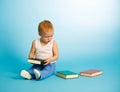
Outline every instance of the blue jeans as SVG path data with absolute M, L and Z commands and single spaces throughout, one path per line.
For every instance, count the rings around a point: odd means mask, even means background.
M 31 75 L 33 79 L 35 79 L 35 75 L 33 71 L 35 69 L 37 69 L 39 71 L 41 75 L 40 79 L 43 79 L 48 77 L 52 75 L 55 71 L 55 63 L 50 64 L 52 63 L 50 63 L 46 65 L 34 65 L 29 69 L 27 70 Z

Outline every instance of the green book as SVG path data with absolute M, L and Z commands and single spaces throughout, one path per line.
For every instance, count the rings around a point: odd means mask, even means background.
M 62 71 L 58 71 L 57 70 L 56 75 L 62 78 L 68 79 L 71 78 L 78 78 L 78 74 L 74 72 L 68 70 L 64 70 Z

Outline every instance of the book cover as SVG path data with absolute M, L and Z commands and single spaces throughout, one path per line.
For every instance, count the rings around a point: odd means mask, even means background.
M 45 63 L 44 60 L 40 59 L 32 58 L 28 58 L 28 62 L 32 64 L 37 64 L 41 65 Z
M 74 72 L 68 70 L 64 70 L 62 71 L 58 71 L 57 70 L 56 75 L 62 78 L 68 79 L 71 78 L 78 78 L 78 74 Z
M 88 70 L 81 72 L 80 73 L 81 76 L 86 76 L 91 77 L 101 75 L 103 72 L 100 70 L 99 70 L 92 69 Z

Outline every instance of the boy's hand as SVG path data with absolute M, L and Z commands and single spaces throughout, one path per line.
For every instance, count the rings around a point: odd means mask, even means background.
M 46 65 L 50 63 L 50 58 L 46 59 L 44 62 L 46 63 L 43 65 Z

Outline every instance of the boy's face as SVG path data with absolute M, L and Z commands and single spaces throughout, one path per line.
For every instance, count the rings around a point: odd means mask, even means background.
M 44 33 L 39 36 L 41 36 L 41 40 L 45 43 L 47 43 L 51 41 L 54 33 L 53 31 L 49 31 L 46 33 Z

